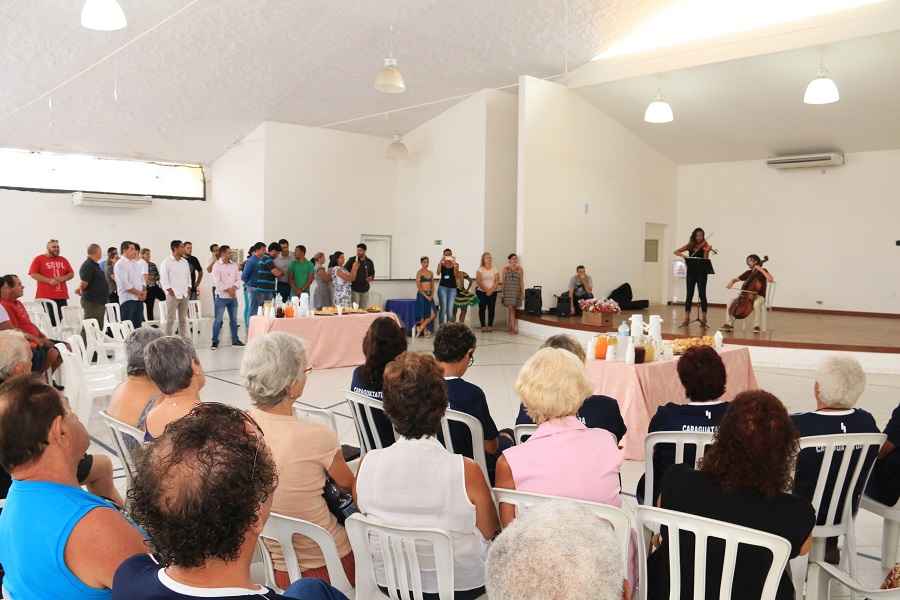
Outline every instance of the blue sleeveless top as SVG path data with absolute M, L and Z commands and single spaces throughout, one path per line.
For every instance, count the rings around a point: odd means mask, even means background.
M 0 560 L 5 572 L 3 585 L 13 598 L 51 598 L 55 600 L 110 600 L 111 590 L 88 587 L 71 572 L 65 562 L 65 548 L 72 530 L 87 513 L 96 508 L 116 508 L 113 504 L 79 488 L 51 482 L 13 480 L 0 519 Z

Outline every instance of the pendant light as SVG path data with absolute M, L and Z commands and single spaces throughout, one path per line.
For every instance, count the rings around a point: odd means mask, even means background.
M 402 75 L 398 67 L 397 61 L 393 55 L 393 25 L 390 28 L 390 44 L 388 57 L 384 59 L 384 65 L 375 78 L 374 85 L 375 89 L 382 93 L 393 94 L 398 94 L 406 91 L 406 86 Z
M 807 104 L 818 105 L 835 103 L 839 101 L 840 97 L 839 91 L 837 86 L 833 79 L 831 79 L 827 70 L 824 65 L 824 62 L 820 62 L 819 70 L 816 78 L 811 81 L 808 85 L 805 92 L 803 101 Z
M 81 13 L 81 24 L 84 28 L 99 31 L 113 31 L 123 29 L 127 26 L 127 20 L 123 10 L 117 0 L 86 0 Z
M 395 160 L 402 160 L 408 158 L 409 154 L 408 148 L 402 140 L 402 136 L 399 134 L 393 134 L 393 140 L 386 150 L 386 157 Z
M 672 122 L 674 119 L 673 111 L 669 103 L 664 100 L 659 90 L 656 96 L 652 102 L 647 106 L 644 117 L 645 122 L 657 124 Z

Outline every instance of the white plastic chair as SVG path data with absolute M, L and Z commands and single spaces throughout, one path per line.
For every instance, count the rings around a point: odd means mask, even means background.
M 82 371 L 86 377 L 94 379 L 112 377 L 119 377 L 123 371 L 123 366 L 115 363 L 104 363 L 92 364 L 90 361 L 90 355 L 80 335 L 73 335 L 67 340 L 69 344 L 71 353 L 81 360 Z
M 336 418 L 331 410 L 310 407 L 303 405 L 296 401 L 293 405 L 293 413 L 295 417 L 302 419 L 308 419 L 324 425 L 334 432 L 338 433 Z
M 324 528 L 308 521 L 275 513 L 271 513 L 259 539 L 276 542 L 280 546 L 289 578 L 292 583 L 300 579 L 301 574 L 296 553 L 293 544 L 293 537 L 297 535 L 309 538 L 316 543 L 324 556 L 331 585 L 350 598 L 354 598 L 354 590 L 345 573 L 333 536 Z M 276 584 L 274 578 L 274 565 L 269 552 L 264 546 L 262 555 L 266 568 L 267 585 L 278 593 L 284 592 Z
M 407 598 L 414 600 L 423 600 L 422 570 L 426 569 L 435 573 L 439 600 L 454 600 L 454 563 L 452 542 L 449 533 L 436 529 L 421 529 L 393 527 L 376 523 L 361 514 L 354 514 L 348 518 L 345 524 L 356 561 L 356 590 L 357 598 L 369 600 Z M 389 595 L 385 595 L 379 588 L 376 573 L 376 564 L 383 567 L 384 579 L 382 583 L 387 589 Z
M 701 432 L 665 431 L 663 432 L 654 432 L 647 435 L 645 442 L 645 483 L 643 504 L 649 506 L 654 504 L 653 492 L 654 486 L 654 477 L 653 458 L 656 447 L 661 444 L 675 444 L 675 464 L 683 463 L 686 445 L 695 449 L 695 455 L 692 467 L 697 467 L 704 454 L 707 447 L 713 443 L 714 433 Z
M 107 303 L 105 306 L 105 323 L 108 324 L 113 323 L 117 323 L 121 322 L 121 308 L 119 304 L 115 303 Z
M 74 305 L 62 307 L 62 330 L 64 335 L 78 334 L 81 332 L 84 315 L 83 309 L 80 306 Z
M 143 318 L 142 327 L 160 327 L 163 319 L 162 315 L 165 313 L 165 301 L 160 301 L 156 303 L 155 307 L 157 319 L 150 320 L 148 311 L 147 304 L 143 302 Z
M 499 510 L 499 504 L 509 504 L 515 506 L 517 511 L 517 518 L 533 507 L 544 503 L 558 501 L 567 502 L 588 507 L 595 515 L 611 524 L 618 543 L 623 562 L 623 573 L 629 573 L 630 569 L 629 560 L 629 549 L 631 541 L 632 523 L 627 513 L 621 509 L 613 506 L 588 501 L 500 488 L 493 488 L 493 494 Z
M 882 548 L 881 552 L 882 560 L 882 567 L 887 570 L 891 568 L 897 563 L 898 547 L 900 540 L 900 500 L 892 506 L 883 504 L 869 497 L 864 493 L 861 498 L 860 507 L 882 517 L 884 521 L 883 525 Z
M 100 411 L 99 415 L 109 429 L 113 438 L 116 453 L 123 465 L 126 475 L 126 487 L 130 487 L 136 472 L 134 451 L 144 444 L 145 433 L 111 416 L 106 411 Z
M 514 426 L 514 438 L 517 445 L 523 443 L 536 432 L 538 426 L 535 424 L 518 424 Z
M 48 314 L 42 308 L 31 308 L 26 310 L 32 322 L 44 336 L 55 339 L 60 337 L 59 332 L 52 325 Z
M 826 538 L 845 536 L 845 545 L 843 556 L 847 562 L 849 574 L 855 578 L 857 574 L 857 555 L 855 535 L 855 519 L 852 512 L 853 492 L 860 480 L 864 488 L 874 461 L 864 473 L 863 469 L 869 452 L 877 452 L 886 438 L 884 434 L 841 434 L 801 437 L 799 443 L 801 452 L 806 449 L 821 450 L 822 459 L 817 478 L 812 504 L 817 516 L 816 525 L 811 532 L 812 546 L 809 556 L 809 563 L 816 561 L 824 562 Z M 830 491 L 828 509 L 824 524 L 819 525 L 827 482 L 836 450 L 842 453 L 840 465 L 833 487 Z M 842 512 L 837 513 L 840 498 L 847 492 Z M 803 575 L 802 569 L 795 571 L 795 583 L 802 581 L 797 577 Z
M 347 392 L 345 398 L 350 406 L 351 412 L 357 431 L 361 446 L 360 451 L 363 456 L 369 450 L 385 447 L 382 441 L 376 426 L 372 409 L 377 409 L 383 411 L 383 401 L 351 392 Z M 477 419 L 468 414 L 448 409 L 441 421 L 441 431 L 445 446 L 450 452 L 454 452 L 449 426 L 450 421 L 460 423 L 468 427 L 471 437 L 474 456 L 472 458 L 480 467 L 485 477 L 485 481 L 489 482 L 484 444 L 483 428 Z M 366 433 L 365 423 L 371 433 L 371 439 Z M 394 431 L 395 440 L 399 435 Z
M 51 337 L 57 338 L 61 336 L 61 332 L 63 327 L 62 314 L 59 306 L 54 301 L 47 299 L 36 299 L 35 303 L 40 305 L 50 320 L 50 328 L 52 333 Z
M 187 326 L 189 330 L 189 335 L 195 348 L 207 348 L 211 346 L 211 332 L 212 319 L 202 317 L 202 306 L 200 300 L 192 300 L 188 302 L 188 311 Z
M 66 395 L 69 399 L 76 414 L 84 425 L 88 426 L 95 399 L 109 397 L 122 380 L 121 376 L 111 375 L 107 377 L 90 378 L 85 376 L 84 368 L 80 358 L 68 350 L 64 344 L 58 343 L 56 347 L 64 361 L 59 369 Z
M 112 362 L 123 364 L 126 363 L 124 343 L 120 341 L 108 337 L 100 329 L 99 324 L 96 319 L 84 319 L 83 324 L 88 340 L 87 346 L 88 351 L 95 350 L 99 357 L 100 362 L 109 362 L 108 352 L 112 352 L 113 355 Z M 117 325 L 114 322 L 112 326 Z
M 710 538 L 722 540 L 725 544 L 719 593 L 720 600 L 730 600 L 732 596 L 732 587 L 738 554 L 738 545 L 755 546 L 771 551 L 772 562 L 765 578 L 760 600 L 775 600 L 780 580 L 789 559 L 791 546 L 787 540 L 773 534 L 689 514 L 652 507 L 637 506 L 636 517 L 640 533 L 646 533 L 667 527 L 670 599 L 679 599 L 681 592 L 681 564 L 680 531 L 694 533 L 694 600 L 701 600 L 705 597 L 707 566 L 707 545 Z M 643 600 L 647 599 L 647 544 L 641 543 L 639 561 L 641 588 L 640 595 Z
M 816 560 L 810 563 L 808 571 L 806 598 L 810 600 L 829 600 L 831 596 L 832 583 L 836 582 L 850 590 L 852 597 L 860 595 L 871 600 L 882 599 L 900 599 L 900 588 L 885 590 L 865 587 L 852 576 L 831 564 Z

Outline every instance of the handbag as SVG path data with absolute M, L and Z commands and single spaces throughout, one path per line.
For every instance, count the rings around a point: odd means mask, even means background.
M 353 501 L 352 494 L 342 491 L 330 476 L 326 476 L 325 485 L 323 491 L 323 496 L 330 512 L 335 516 L 339 524 L 343 525 L 348 517 L 359 512 Z

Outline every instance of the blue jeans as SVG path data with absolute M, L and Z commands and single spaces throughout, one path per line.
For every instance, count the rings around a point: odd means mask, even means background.
M 438 318 L 438 323 L 441 324 L 452 321 L 453 315 L 453 307 L 457 292 L 457 288 L 455 287 L 438 286 L 439 309 Z
M 124 321 L 131 321 L 136 329 L 141 327 L 143 320 L 143 312 L 144 304 L 142 301 L 134 300 L 130 300 L 122 303 L 120 307 L 121 319 Z
M 254 294 L 253 288 L 245 284 L 244 291 L 244 316 L 245 326 L 249 331 L 249 323 L 251 314 L 250 309 L 251 304 L 251 300 Z
M 296 600 L 347 600 L 346 596 L 321 580 L 312 578 L 302 578 L 291 585 L 283 594 L 284 597 Z
M 250 318 L 257 315 L 259 308 L 264 306 L 265 302 L 273 300 L 275 293 L 274 291 L 262 291 L 254 288 L 251 295 L 250 314 Z M 248 332 L 249 330 L 249 323 L 248 325 Z
M 227 298 L 216 297 L 214 307 L 214 318 L 212 336 L 212 341 L 216 346 L 219 342 L 219 338 L 225 310 L 229 311 L 228 312 L 232 343 L 238 341 L 237 322 L 236 315 L 238 302 L 236 298 Z

